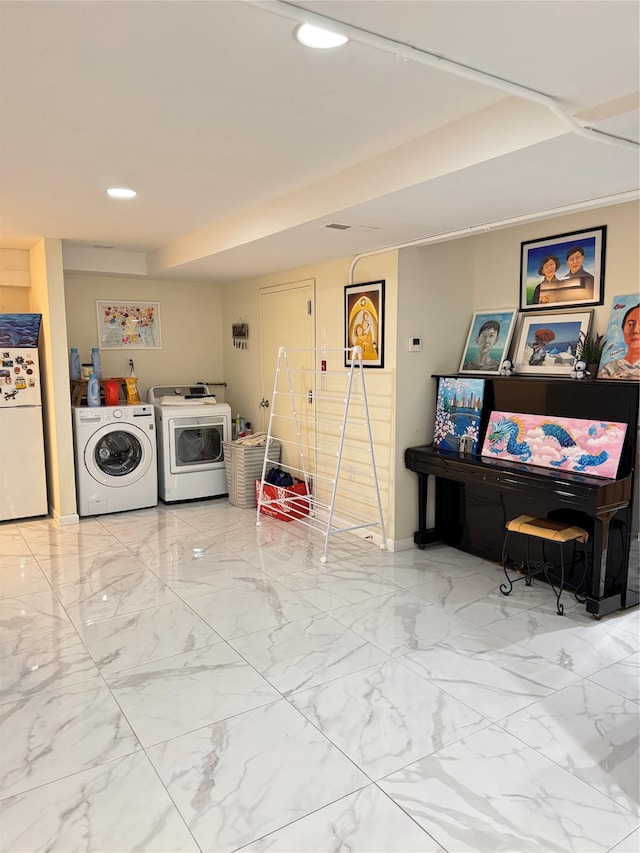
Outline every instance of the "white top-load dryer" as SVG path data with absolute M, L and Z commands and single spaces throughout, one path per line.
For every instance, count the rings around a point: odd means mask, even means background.
M 202 384 L 175 386 L 152 386 L 148 392 L 148 402 L 154 405 L 157 429 L 158 451 L 158 488 L 160 498 L 166 503 L 223 496 L 228 493 L 224 456 L 223 443 L 231 440 L 231 410 L 228 404 L 218 403 L 212 387 Z

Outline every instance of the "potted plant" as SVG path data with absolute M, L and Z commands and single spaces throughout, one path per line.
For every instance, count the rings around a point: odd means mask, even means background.
M 596 377 L 599 364 L 606 342 L 604 335 L 599 335 L 594 333 L 589 335 L 581 335 L 576 348 L 576 357 L 584 360 L 587 364 L 587 368 L 592 378 Z

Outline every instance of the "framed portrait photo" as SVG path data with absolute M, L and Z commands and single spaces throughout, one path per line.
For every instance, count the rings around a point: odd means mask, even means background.
M 117 300 L 96 300 L 98 340 L 100 349 L 162 349 L 160 326 L 160 303 Z
M 640 294 L 637 292 L 633 294 L 619 295 L 613 298 L 608 326 L 604 337 L 605 341 L 597 377 L 599 379 L 640 380 Z
M 515 373 L 549 375 L 570 375 L 576 356 L 576 349 L 580 340 L 587 336 L 593 311 L 575 312 L 563 312 L 529 315 L 525 315 L 519 333 L 514 356 Z
M 364 367 L 384 367 L 384 280 L 361 284 L 345 286 L 344 329 L 345 367 L 351 366 L 354 347 L 360 347 L 362 354 L 362 363 Z
M 493 309 L 474 313 L 460 364 L 459 372 L 480 374 L 489 373 L 497 374 L 503 360 L 507 355 L 517 314 L 516 309 Z
M 562 307 L 575 307 L 604 304 L 604 279 L 606 236 L 606 225 L 595 228 L 561 234 L 521 243 L 520 282 L 520 311 L 536 311 Z

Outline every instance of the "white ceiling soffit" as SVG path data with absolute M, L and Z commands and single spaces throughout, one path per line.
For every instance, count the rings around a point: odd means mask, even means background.
M 403 0 L 304 2 L 305 8 L 374 34 L 373 46 L 354 40 L 337 51 L 309 51 L 292 37 L 300 11 L 287 3 L 233 2 L 6 3 L 0 1 L 0 182 L 0 246 L 27 247 L 42 235 L 62 237 L 66 267 L 223 282 L 307 265 L 422 238 L 432 238 L 522 217 L 536 218 L 559 209 L 638 197 L 638 150 L 632 145 L 616 146 L 571 132 L 571 122 L 638 142 L 639 4 L 622 0 L 407 2 Z M 414 48 L 510 82 L 499 90 L 472 73 L 473 79 L 409 58 Z M 103 192 L 107 185 L 133 185 L 140 193 L 132 203 L 112 202 Z M 409 45 L 390 52 L 376 43 L 377 36 Z M 539 102 L 519 94 L 519 86 L 543 95 Z M 324 227 L 330 223 L 364 226 L 340 231 Z M 585 45 L 598 44 L 597 63 Z

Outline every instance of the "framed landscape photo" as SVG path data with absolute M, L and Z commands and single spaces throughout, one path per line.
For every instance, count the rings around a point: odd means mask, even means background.
M 362 364 L 366 367 L 384 367 L 384 280 L 372 282 L 345 286 L 344 330 L 345 366 L 351 366 L 353 348 L 357 346 L 362 349 Z
M 520 284 L 520 310 L 525 311 L 549 310 L 550 305 L 554 308 L 599 305 L 604 303 L 604 279 L 606 236 L 606 226 L 561 234 L 521 243 Z
M 98 336 L 98 344 L 101 349 L 162 349 L 160 326 L 160 303 L 117 300 L 96 300 Z
M 524 316 L 514 355 L 514 366 L 517 374 L 570 375 L 576 356 L 576 349 L 581 338 L 587 336 L 593 311 L 582 312 L 559 312 Z
M 503 360 L 507 355 L 517 313 L 515 309 L 495 309 L 475 312 L 473 316 L 462 357 L 459 372 L 477 374 L 492 373 L 497 374 Z

